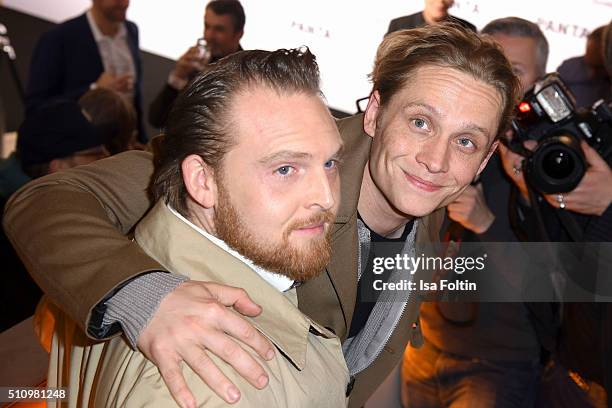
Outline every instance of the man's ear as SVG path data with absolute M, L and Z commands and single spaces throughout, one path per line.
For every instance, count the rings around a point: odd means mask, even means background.
M 244 32 L 242 29 L 241 31 L 237 32 L 234 33 L 234 36 L 238 38 L 237 39 L 239 42 L 243 36 Z
M 497 148 L 499 144 L 499 140 L 495 140 L 492 144 L 487 155 L 481 164 L 477 172 L 476 176 L 480 175 L 486 166 L 489 160 Z
M 189 156 L 184 159 L 181 165 L 183 181 L 189 195 L 192 199 L 204 208 L 212 208 L 216 204 L 217 196 L 217 189 L 214 171 L 200 156 L 194 154 Z
M 376 122 L 378 115 L 380 111 L 380 97 L 379 92 L 375 90 L 370 96 L 364 115 L 364 130 L 370 137 L 374 137 L 376 128 Z

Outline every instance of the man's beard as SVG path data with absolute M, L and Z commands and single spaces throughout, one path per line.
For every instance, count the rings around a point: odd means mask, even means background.
M 331 257 L 331 230 L 330 225 L 334 220 L 334 215 L 328 210 L 306 220 L 299 220 L 294 222 L 283 232 L 282 241 L 278 243 L 258 242 L 245 225 L 248 221 L 243 219 L 233 206 L 228 193 L 218 184 L 218 204 L 215 209 L 214 223 L 217 236 L 239 253 L 252 261 L 257 265 L 271 272 L 279 273 L 297 281 L 306 281 L 319 275 L 328 263 Z M 324 232 L 324 236 L 314 238 L 302 249 L 296 248 L 289 243 L 289 234 L 296 229 L 324 222 L 328 224 L 327 231 Z
M 125 9 L 121 7 L 112 7 L 114 8 L 110 8 L 103 10 L 103 13 L 106 19 L 113 22 L 117 23 L 124 22 L 126 19 L 126 15 L 127 9 Z

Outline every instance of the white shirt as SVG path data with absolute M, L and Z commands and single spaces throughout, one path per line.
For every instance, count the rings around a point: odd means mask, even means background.
M 283 275 L 272 273 L 256 265 L 250 260 L 229 247 L 224 241 L 210 234 L 201 228 L 197 226 L 184 217 L 170 206 L 168 206 L 169 210 L 180 219 L 216 245 L 241 261 L 247 265 L 269 284 L 281 292 L 284 292 L 288 290 L 293 286 L 294 282 L 293 280 Z
M 99 29 L 94 20 L 91 10 L 86 13 L 88 22 L 99 51 L 105 72 L 112 74 L 116 76 L 130 75 L 134 82 L 136 78 L 136 71 L 134 61 L 127 40 L 127 31 L 125 24 L 121 24 L 119 30 L 115 36 L 111 37 L 103 34 Z M 127 100 L 133 101 L 133 90 L 123 94 L 129 99 Z

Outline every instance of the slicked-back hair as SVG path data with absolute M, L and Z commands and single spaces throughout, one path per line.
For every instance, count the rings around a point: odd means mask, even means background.
M 206 9 L 211 9 L 215 14 L 220 15 L 231 15 L 234 25 L 234 32 L 243 31 L 246 19 L 245 15 L 244 10 L 239 0 L 213 0 L 207 4 Z
M 254 50 L 237 52 L 226 57 L 211 65 L 201 73 L 183 90 L 174 103 L 167 120 L 164 136 L 156 151 L 155 168 L 151 189 L 155 201 L 163 198 L 171 206 L 183 215 L 187 217 L 187 191 L 183 182 L 181 165 L 185 158 L 193 154 L 199 155 L 213 170 L 220 170 L 225 154 L 234 146 L 235 141 L 232 137 L 231 103 L 237 95 L 253 89 L 264 88 L 270 89 L 281 95 L 302 94 L 320 96 L 319 71 L 315 56 L 305 47 L 298 49 L 282 49 L 275 51 Z
M 380 103 L 383 108 L 414 76 L 419 68 L 427 66 L 435 66 L 443 68 L 451 68 L 466 74 L 495 88 L 501 97 L 503 109 L 497 133 L 504 131 L 509 124 L 515 104 L 520 96 L 520 84 L 501 48 L 492 39 L 483 37 L 457 24 L 444 23 L 413 29 L 396 31 L 387 35 L 378 48 L 373 71 L 370 75 L 373 85 L 373 90 L 380 92 Z
M 481 33 L 491 35 L 500 34 L 512 37 L 523 37 L 532 38 L 536 43 L 536 50 L 538 69 L 538 76 L 543 76 L 546 72 L 546 68 L 549 52 L 549 43 L 538 25 L 530 21 L 517 17 L 506 17 L 493 20 L 486 25 L 481 31 Z

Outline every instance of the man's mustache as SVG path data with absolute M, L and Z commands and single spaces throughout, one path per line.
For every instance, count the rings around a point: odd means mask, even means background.
M 335 213 L 328 210 L 320 212 L 306 219 L 297 220 L 291 223 L 287 231 L 290 232 L 294 230 L 321 224 L 326 223 L 330 224 L 334 222 L 335 218 Z

